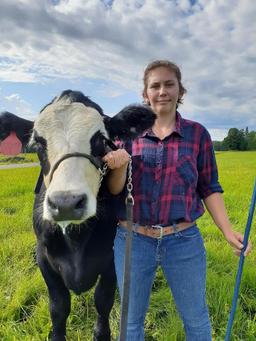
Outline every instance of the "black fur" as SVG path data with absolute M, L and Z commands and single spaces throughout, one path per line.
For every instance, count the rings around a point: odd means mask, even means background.
M 48 159 L 47 148 L 47 142 L 43 137 L 39 136 L 37 132 L 34 129 L 34 140 L 32 146 L 34 148 L 37 153 L 43 173 L 46 176 L 50 171 L 50 164 Z
M 14 131 L 21 142 L 23 148 L 26 146 L 29 140 L 33 126 L 33 122 L 19 117 L 9 112 L 5 111 L 5 112 L 0 113 L 0 141 L 4 140 L 5 138 L 9 136 L 12 131 Z
M 121 110 L 118 114 L 111 118 L 106 116 L 104 119 L 106 127 L 110 137 L 113 141 L 115 139 L 120 139 L 124 140 L 128 139 L 135 138 L 144 131 L 153 125 L 156 118 L 155 113 L 151 110 L 149 106 L 139 105 L 130 105 Z
M 69 290 L 72 290 L 75 294 L 80 294 L 94 286 L 98 278 L 100 278 L 95 290 L 95 305 L 98 313 L 98 317 L 95 328 L 94 336 L 96 340 L 110 341 L 109 314 L 113 304 L 116 281 L 113 258 L 113 241 L 115 233 L 116 221 L 113 208 L 113 199 L 107 190 L 104 182 L 98 196 L 97 216 L 91 218 L 79 226 L 75 225 L 70 225 L 67 229 L 66 235 L 63 234 L 60 228 L 46 221 L 42 221 L 42 212 L 41 205 L 44 199 L 45 193 L 45 188 L 43 184 L 40 192 L 36 197 L 34 206 L 33 221 L 35 232 L 37 236 L 37 261 L 48 288 L 50 303 L 50 310 L 53 328 L 51 335 L 51 341 L 64 341 L 66 333 L 66 320 L 70 312 L 70 297 Z
M 57 224 L 43 220 L 43 206 L 46 190 L 44 183 L 37 186 L 33 214 L 33 224 L 37 240 L 37 261 L 48 288 L 50 303 L 50 311 L 53 328 L 51 335 L 51 341 L 66 341 L 66 321 L 70 312 L 70 290 L 79 294 L 93 287 L 98 279 L 95 291 L 95 304 L 98 316 L 94 332 L 94 341 L 110 341 L 109 314 L 113 305 L 116 280 L 113 257 L 113 243 L 117 221 L 115 213 L 113 196 L 109 193 L 104 178 L 97 199 L 97 212 L 95 216 L 85 221 L 80 225 L 69 225 L 65 235 Z M 111 138 L 117 137 L 121 139 L 135 137 L 153 124 L 156 115 L 148 108 L 141 106 L 131 106 L 124 109 L 113 118 L 108 118 L 104 120 L 106 128 Z M 99 131 L 91 139 L 92 154 L 96 157 L 102 156 L 116 146 Z M 42 168 L 46 174 L 50 171 L 46 152 L 47 142 L 34 131 L 35 140 Z M 73 102 L 78 101 L 97 110 L 102 114 L 102 110 L 93 102 L 81 93 L 68 90 L 63 92 L 61 96 L 51 102 L 57 101 L 64 96 L 68 96 Z
M 78 91 L 69 90 L 65 90 L 59 95 L 61 96 L 56 97 L 39 112 L 41 112 L 48 106 L 53 103 L 56 102 L 57 102 L 65 98 L 69 99 L 72 103 L 74 102 L 83 103 L 85 106 L 94 108 L 95 109 L 103 116 L 104 116 L 102 108 L 97 104 L 90 99 L 89 97 L 85 96 L 82 92 Z

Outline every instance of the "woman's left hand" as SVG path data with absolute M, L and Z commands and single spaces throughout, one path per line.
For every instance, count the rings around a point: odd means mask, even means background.
M 231 230 L 232 231 L 230 231 L 224 235 L 229 244 L 232 246 L 234 251 L 235 255 L 240 256 L 241 253 L 244 246 L 243 243 L 244 238 L 242 234 L 239 232 Z M 250 241 L 248 241 L 247 247 L 244 253 L 244 257 L 245 256 L 249 255 L 252 249 L 252 245 Z

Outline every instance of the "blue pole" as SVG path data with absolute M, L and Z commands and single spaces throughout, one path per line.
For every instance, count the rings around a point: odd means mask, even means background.
M 238 272 L 237 270 L 236 280 L 233 298 L 232 302 L 232 306 L 228 323 L 225 339 L 225 341 L 229 341 L 230 339 L 233 322 L 236 310 L 237 303 L 242 273 L 244 261 L 244 252 L 246 249 L 248 243 L 249 235 L 251 227 L 256 200 L 256 180 L 255 178 L 254 188 L 251 203 L 249 214 L 245 231 L 243 244 L 244 246 L 241 253 L 239 261 Z

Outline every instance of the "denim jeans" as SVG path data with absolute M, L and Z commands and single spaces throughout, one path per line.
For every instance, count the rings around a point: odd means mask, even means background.
M 149 237 L 133 232 L 131 262 L 131 278 L 128 317 L 127 337 L 126 341 L 144 341 L 144 323 L 145 317 L 149 304 L 151 290 L 157 267 L 161 265 L 165 277 L 171 290 L 178 311 L 184 326 L 187 341 L 211 341 L 211 329 L 205 295 L 206 281 L 206 258 L 204 244 L 200 233 L 198 227 L 195 225 L 186 230 L 165 236 L 161 239 L 157 239 Z M 123 270 L 125 250 L 125 243 L 127 231 L 124 227 L 118 226 L 114 244 L 115 264 L 119 290 L 122 295 Z

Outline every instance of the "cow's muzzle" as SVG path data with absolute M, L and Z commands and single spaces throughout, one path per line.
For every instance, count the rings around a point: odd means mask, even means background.
M 75 193 L 71 191 L 56 191 L 49 196 L 48 195 L 47 202 L 47 208 L 51 215 L 53 220 L 57 222 L 60 221 L 82 221 L 84 213 L 86 209 L 87 203 L 87 194 L 81 194 Z

